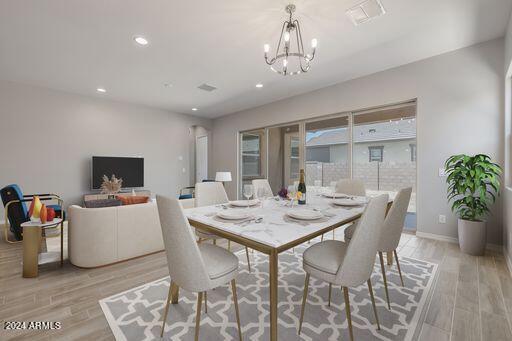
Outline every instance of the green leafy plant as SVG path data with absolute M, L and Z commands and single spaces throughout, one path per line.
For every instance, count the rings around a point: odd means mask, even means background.
M 446 172 L 448 175 L 447 179 L 448 187 L 448 201 L 453 201 L 452 206 L 452 211 L 458 214 L 461 219 L 473 221 L 479 221 L 489 214 L 489 205 L 495 202 L 497 196 L 500 192 L 500 178 L 502 171 L 500 166 L 492 162 L 489 156 L 482 154 L 478 154 L 474 156 L 462 155 L 456 155 L 449 157 L 445 163 Z

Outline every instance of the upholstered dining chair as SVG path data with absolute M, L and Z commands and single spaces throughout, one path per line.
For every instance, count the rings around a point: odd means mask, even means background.
M 256 198 L 260 198 L 259 197 L 263 192 L 263 198 L 268 197 L 273 197 L 273 192 L 270 186 L 268 179 L 255 179 L 251 181 L 254 189 L 254 194 Z
M 342 179 L 338 181 L 337 181 L 335 189 L 336 194 L 337 193 L 341 193 L 353 196 L 366 196 L 366 191 L 365 186 L 363 181 L 358 179 Z
M 196 207 L 215 205 L 225 204 L 229 203 L 229 200 L 223 185 L 221 182 L 204 182 L 196 184 L 195 195 L 195 203 Z M 216 240 L 222 238 L 212 233 L 203 232 L 196 229 L 196 235 L 198 236 L 200 244 L 204 240 L 213 240 L 214 245 L 216 245 Z M 248 249 L 249 248 L 245 247 L 246 251 L 246 255 L 248 264 L 248 269 L 250 273 L 251 267 Z M 230 252 L 230 241 L 228 241 L 228 249 Z
M 198 293 L 197 302 L 195 340 L 198 341 L 203 293 L 231 282 L 233 297 L 238 328 L 239 339 L 242 340 L 240 321 L 235 279 L 238 273 L 239 261 L 235 255 L 223 248 L 210 244 L 197 244 L 193 233 L 188 221 L 183 212 L 180 203 L 175 199 L 157 195 L 157 204 L 171 281 L 164 311 L 161 333 L 161 338 L 163 336 L 173 289 L 179 288 Z
M 341 286 L 344 296 L 346 314 L 351 341 L 353 338 L 353 334 L 349 296 L 349 287 L 356 287 L 366 282 L 368 286 L 378 330 L 380 328 L 371 281 L 377 248 L 380 238 L 388 200 L 388 195 L 384 194 L 370 200 L 360 220 L 359 226 L 354 233 L 353 238 L 350 244 L 335 240 L 328 240 L 312 245 L 303 252 L 303 267 L 306 274 L 299 326 L 299 335 L 301 331 L 308 291 L 310 276 L 328 282 L 330 289 L 332 285 Z
M 399 190 L 391 206 L 383 223 L 383 230 L 377 249 L 379 256 L 388 308 L 391 309 L 384 261 L 383 252 L 393 252 L 396 262 L 402 286 L 404 285 L 401 269 L 396 249 L 397 249 L 403 229 L 409 203 L 411 198 L 412 188 L 410 187 Z M 352 225 L 345 230 L 345 242 L 350 243 L 354 233 L 358 228 L 357 225 Z
M 366 196 L 366 191 L 365 187 L 364 182 L 358 179 L 341 179 L 336 182 L 335 189 L 335 193 L 342 193 L 351 196 Z M 335 239 L 335 228 L 332 232 L 333 234 L 333 239 Z M 353 226 L 357 225 L 357 222 L 355 222 L 350 225 Z M 322 235 L 321 240 L 323 241 L 325 235 Z

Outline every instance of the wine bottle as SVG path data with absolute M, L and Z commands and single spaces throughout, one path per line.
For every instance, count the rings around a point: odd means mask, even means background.
M 300 172 L 300 178 L 298 186 L 297 191 L 301 193 L 300 197 L 298 199 L 298 204 L 302 205 L 306 204 L 306 189 L 305 178 L 304 169 L 301 169 Z

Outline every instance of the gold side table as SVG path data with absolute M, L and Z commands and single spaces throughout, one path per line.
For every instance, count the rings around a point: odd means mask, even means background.
M 61 267 L 63 264 L 63 219 L 59 218 L 56 218 L 50 222 L 43 224 L 40 222 L 29 221 L 21 224 L 23 231 L 23 278 L 33 278 L 38 276 L 38 265 L 58 261 L 60 257 L 60 261 Z M 42 233 L 43 229 L 52 228 L 57 226 L 61 224 L 61 247 L 60 254 L 57 252 L 50 252 L 40 253 L 40 249 L 42 238 Z

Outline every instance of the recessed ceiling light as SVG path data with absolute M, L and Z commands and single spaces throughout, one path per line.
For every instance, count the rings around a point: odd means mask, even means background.
M 193 111 L 197 111 L 199 109 L 195 108 L 190 109 Z
M 259 83 L 257 85 L 256 83 L 256 88 L 262 88 L 263 86 L 263 84 Z
M 97 88 L 97 90 L 96 88 L 97 92 L 104 93 L 106 93 L 106 89 L 104 88 Z
M 173 84 L 171 83 L 164 83 L 164 87 L 168 88 L 173 86 Z
M 133 38 L 137 44 L 144 46 L 148 44 L 148 40 L 145 38 L 141 36 L 136 36 Z

